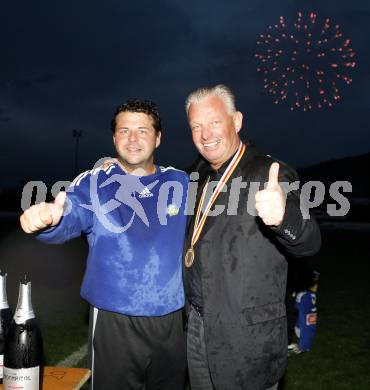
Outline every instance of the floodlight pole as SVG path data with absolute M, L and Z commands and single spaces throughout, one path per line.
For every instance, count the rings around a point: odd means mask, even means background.
M 75 138 L 75 146 L 74 165 L 74 177 L 76 177 L 78 172 L 78 160 L 79 144 L 79 140 L 81 136 L 82 138 L 82 130 L 78 130 L 74 129 L 72 133 L 73 138 Z

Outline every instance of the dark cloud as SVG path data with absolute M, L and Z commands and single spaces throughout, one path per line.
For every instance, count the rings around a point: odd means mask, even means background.
M 0 107 L 0 122 L 9 122 L 11 119 L 10 115 L 7 110 L 8 109 L 6 109 L 2 107 Z
M 3 6 L 0 28 L 3 43 L 0 67 L 0 101 L 5 110 L 0 112 L 0 129 L 2 136 L 1 164 L 18 157 L 11 171 L 2 172 L 0 183 L 17 182 L 26 176 L 53 179 L 70 178 L 73 173 L 74 140 L 72 136 L 73 129 L 84 130 L 80 143 L 80 169 L 89 168 L 100 156 L 113 154 L 109 124 L 115 106 L 130 97 L 151 98 L 160 105 L 164 124 L 163 142 L 158 152 L 158 161 L 184 167 L 196 154 L 192 145 L 184 110 L 184 101 L 188 93 L 196 87 L 222 82 L 231 86 L 236 93 L 238 106 L 244 112 L 245 120 L 244 135 L 251 137 L 260 148 L 296 166 L 301 166 L 327 159 L 366 152 L 369 148 L 369 136 L 366 125 L 369 100 L 369 21 L 370 6 L 364 0 L 353 3 L 348 0 L 310 1 L 298 4 L 290 0 L 274 1 L 236 1 L 228 3 L 208 0 L 184 2 L 178 0 L 129 2 L 72 1 L 54 2 L 41 0 L 30 2 L 7 2 Z M 293 21 L 298 10 L 306 12 L 312 10 L 331 18 L 341 24 L 343 32 L 353 41 L 353 46 L 358 53 L 359 66 L 355 69 L 353 85 L 343 91 L 343 99 L 337 107 L 309 113 L 291 113 L 285 106 L 275 106 L 271 98 L 264 93 L 254 57 L 257 36 L 278 21 L 280 14 Z

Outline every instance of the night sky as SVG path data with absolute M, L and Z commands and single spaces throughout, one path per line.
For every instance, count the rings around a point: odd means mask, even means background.
M 237 98 L 237 108 L 244 113 L 243 137 L 252 139 L 258 148 L 298 168 L 326 160 L 370 152 L 370 139 L 368 122 L 370 105 L 369 90 L 370 4 L 368 0 L 336 0 L 314 1 L 281 0 L 189 1 L 168 0 L 164 1 L 86 1 L 66 0 L 60 1 L 7 1 L 2 4 L 0 30 L 1 43 L 0 80 L 0 96 L 1 162 L 0 187 L 17 185 L 25 178 L 50 181 L 73 179 L 75 140 L 72 136 L 73 129 L 82 130 L 78 168 L 79 172 L 89 168 L 101 157 L 114 155 L 109 123 L 116 106 L 129 98 L 153 99 L 160 106 L 164 129 L 156 160 L 160 164 L 186 167 L 196 157 L 185 115 L 184 102 L 189 92 L 200 86 L 224 83 L 232 88 Z M 351 74 L 354 82 L 348 86 L 340 84 L 341 101 L 333 107 L 308 112 L 290 111 L 287 105 L 275 105 L 271 96 L 265 93 L 255 57 L 257 37 L 284 16 L 289 24 L 293 24 L 298 11 L 317 13 L 320 20 L 327 17 L 340 26 L 344 38 L 349 38 L 356 55 L 356 65 Z

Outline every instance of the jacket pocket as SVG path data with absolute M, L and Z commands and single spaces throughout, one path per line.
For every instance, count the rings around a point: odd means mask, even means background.
M 242 309 L 241 314 L 241 321 L 246 325 L 251 325 L 268 321 L 283 317 L 286 315 L 285 303 L 281 302 L 276 303 L 268 304 L 262 306 L 247 308 Z

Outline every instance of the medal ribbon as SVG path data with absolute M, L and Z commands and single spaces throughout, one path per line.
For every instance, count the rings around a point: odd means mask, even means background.
M 200 219 L 201 208 L 202 209 L 206 192 L 209 182 L 209 176 L 207 182 L 202 192 L 201 198 L 199 203 L 195 220 L 194 224 L 194 228 L 191 241 L 191 247 L 193 247 L 198 240 L 201 232 L 205 223 L 206 219 L 211 208 L 221 191 L 221 189 L 226 183 L 236 168 L 244 153 L 246 149 L 246 145 L 241 142 L 235 155 L 227 167 L 224 173 L 219 181 L 210 198 L 207 204 L 204 213 Z

